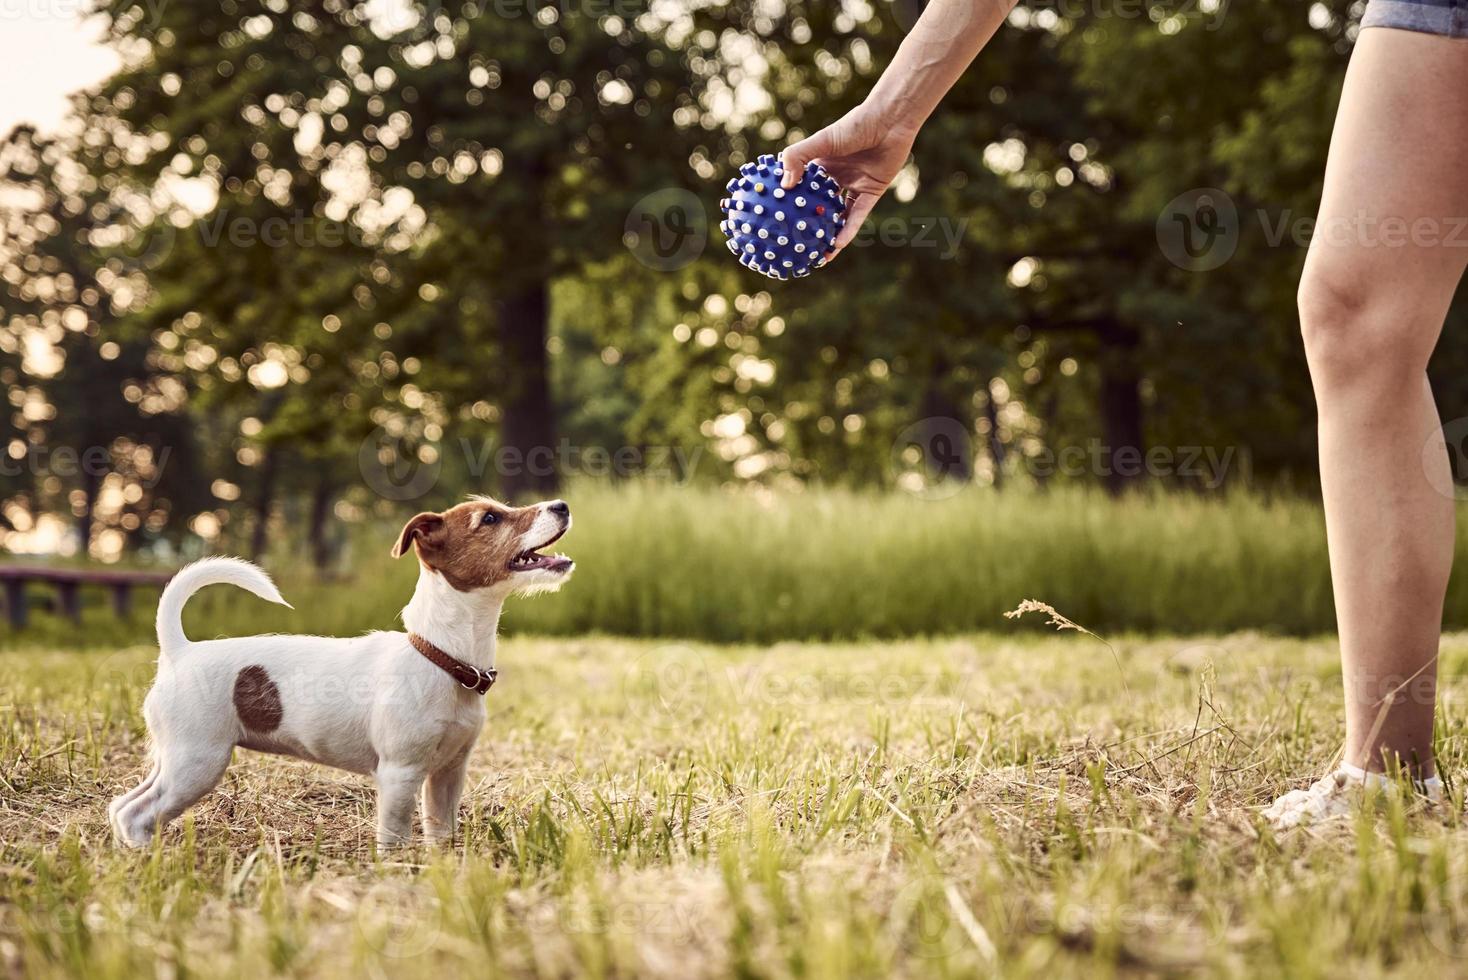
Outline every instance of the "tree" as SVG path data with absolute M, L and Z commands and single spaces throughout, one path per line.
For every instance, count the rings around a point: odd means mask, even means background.
M 557 415 L 547 351 L 556 280 L 580 278 L 597 265 L 624 255 L 622 231 L 637 200 L 665 188 L 704 188 L 712 169 L 705 162 L 701 180 L 694 166 L 709 156 L 699 110 L 686 90 L 684 60 L 647 4 L 578 9 L 549 4 L 466 6 L 457 17 L 429 2 L 415 5 L 412 26 L 390 32 L 362 54 L 361 73 L 390 80 L 375 103 L 354 104 L 349 126 L 363 132 L 384 182 L 409 188 L 430 214 L 436 231 L 419 254 L 415 274 L 458 307 L 449 337 L 475 341 L 455 345 L 448 360 L 457 370 L 442 386 L 459 403 L 491 397 L 499 409 L 501 445 L 520 461 L 500 474 L 506 496 L 553 493 L 558 482 L 556 470 L 528 463 L 557 444 Z M 624 265 L 627 289 L 653 272 Z
M 160 535 L 178 509 L 186 512 L 200 500 L 192 423 L 182 414 L 177 389 L 158 373 L 145 344 L 112 340 L 109 333 L 134 299 L 139 261 L 148 259 L 111 246 L 126 234 L 127 217 L 118 210 L 110 180 L 96 178 L 87 146 L 43 137 L 22 126 L 0 144 L 0 179 L 18 205 L 5 208 L 7 297 L 0 311 L 13 344 L 37 344 L 37 364 L 12 367 L 11 391 L 26 390 L 24 440 L 39 507 L 62 501 L 76 520 L 76 541 L 82 554 L 97 547 L 96 526 L 100 516 L 117 541 L 103 553 L 116 555 L 122 541 Z M 108 486 L 114 490 L 106 515 L 99 514 L 99 501 Z

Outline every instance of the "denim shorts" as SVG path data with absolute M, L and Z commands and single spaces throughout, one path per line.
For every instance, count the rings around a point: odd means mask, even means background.
M 1468 38 L 1468 0 L 1370 0 L 1361 23 L 1362 28 L 1375 27 L 1393 28 L 1460 38 Z

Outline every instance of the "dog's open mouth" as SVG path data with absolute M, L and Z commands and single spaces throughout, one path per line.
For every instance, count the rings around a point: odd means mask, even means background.
M 565 572 L 571 569 L 575 563 L 569 557 L 559 554 L 541 554 L 539 549 L 548 547 L 556 542 L 565 532 L 564 528 L 554 536 L 535 548 L 522 552 L 509 562 L 509 569 L 514 572 L 521 572 L 535 570 L 543 570 L 557 572 Z
M 573 563 L 569 557 L 558 554 L 545 555 L 533 550 L 522 553 L 509 563 L 510 570 L 518 572 L 541 569 L 555 571 L 564 571 L 570 568 Z

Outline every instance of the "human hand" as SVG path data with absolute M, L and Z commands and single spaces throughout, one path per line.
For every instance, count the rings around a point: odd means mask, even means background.
M 830 254 L 832 258 L 848 245 L 908 159 L 916 134 L 915 128 L 893 126 L 864 105 L 856 108 L 831 125 L 786 148 L 781 155 L 783 171 L 782 186 L 789 189 L 794 187 L 810 161 L 819 164 L 841 185 L 847 196 L 846 223 L 836 238 Z

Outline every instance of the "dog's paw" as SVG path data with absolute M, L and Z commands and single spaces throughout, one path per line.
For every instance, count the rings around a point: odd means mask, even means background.
M 113 839 L 118 845 L 135 850 L 146 848 L 152 844 L 154 838 L 151 834 L 144 836 L 136 836 L 130 833 L 124 828 L 114 828 Z
M 154 837 L 152 828 L 143 829 L 135 826 L 130 826 L 128 821 L 117 811 L 111 811 L 108 816 L 114 842 L 129 849 L 139 849 L 148 847 L 152 844 Z

